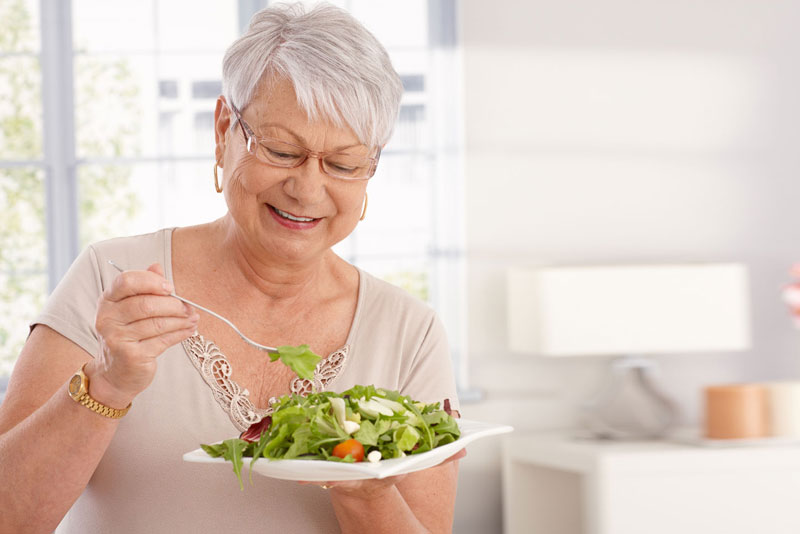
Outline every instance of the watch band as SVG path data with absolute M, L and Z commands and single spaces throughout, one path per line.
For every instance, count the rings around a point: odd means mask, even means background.
M 84 393 L 79 399 L 76 399 L 78 403 L 99 414 L 109 418 L 116 419 L 122 418 L 129 410 L 132 404 L 129 404 L 125 409 L 120 409 L 112 408 L 101 403 L 92 398 L 88 393 Z
M 88 392 L 89 388 L 89 379 L 85 374 L 84 370 L 86 363 L 75 374 L 70 381 L 68 391 L 71 398 L 83 406 L 107 418 L 118 419 L 127 414 L 132 404 L 123 409 L 118 409 L 107 406 L 99 402 L 90 396 Z

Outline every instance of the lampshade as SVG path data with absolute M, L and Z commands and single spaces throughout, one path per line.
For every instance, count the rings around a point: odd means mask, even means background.
M 512 268 L 508 274 L 508 325 L 509 343 L 511 351 L 551 356 L 613 355 L 746 350 L 750 345 L 750 326 L 747 269 L 744 265 L 729 263 L 709 264 L 586 266 L 527 268 Z

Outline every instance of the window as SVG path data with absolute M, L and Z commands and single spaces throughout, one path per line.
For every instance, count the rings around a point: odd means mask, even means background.
M 33 317 L 43 304 L 48 287 L 48 258 L 45 225 L 45 187 L 40 35 L 38 2 L 34 0 L 11 0 L 0 3 L 0 113 L 0 349 L 0 377 L 9 373 L 14 360 L 28 334 L 26 318 Z
M 213 109 L 221 88 L 221 64 L 224 51 L 264 1 L 158 0 L 131 3 L 120 0 L 5 0 L 0 7 L 0 86 L 11 89 L 7 98 L 0 99 L 0 206 L 0 324 L 0 377 L 9 373 L 27 334 L 27 325 L 81 248 L 100 239 L 210 221 L 225 213 L 224 200 L 213 191 Z M 379 1 L 354 0 L 333 2 L 349 10 L 369 28 L 387 48 L 406 88 L 395 134 L 381 157 L 381 166 L 369 186 L 369 208 L 365 222 L 335 250 L 346 259 L 410 291 L 438 309 L 447 326 L 457 364 L 463 351 L 461 200 L 454 0 Z M 56 91 L 48 87 L 72 87 L 72 91 Z M 40 1 L 47 16 L 39 17 Z

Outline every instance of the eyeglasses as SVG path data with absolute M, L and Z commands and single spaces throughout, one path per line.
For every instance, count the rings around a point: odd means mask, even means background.
M 332 177 L 344 180 L 367 180 L 373 176 L 377 167 L 381 152 L 380 147 L 374 158 L 353 154 L 325 152 L 315 152 L 303 147 L 274 138 L 257 136 L 246 122 L 242 119 L 240 111 L 233 104 L 229 105 L 241 126 L 248 153 L 256 157 L 259 161 L 272 166 L 282 168 L 295 168 L 301 166 L 310 157 L 316 157 L 319 161 L 322 172 Z

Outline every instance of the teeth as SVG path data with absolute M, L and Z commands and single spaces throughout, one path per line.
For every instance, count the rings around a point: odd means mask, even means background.
M 282 217 L 293 221 L 300 222 L 309 222 L 314 220 L 314 218 L 301 217 L 297 217 L 289 214 L 277 208 L 274 208 L 276 212 Z

